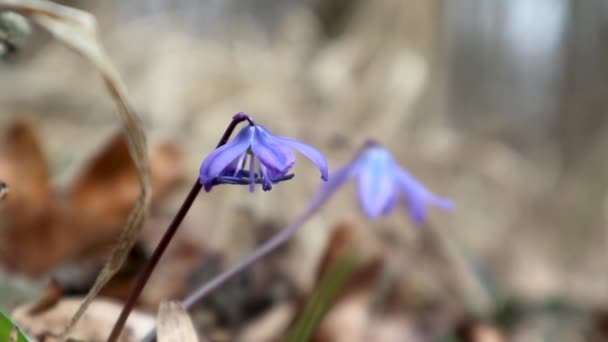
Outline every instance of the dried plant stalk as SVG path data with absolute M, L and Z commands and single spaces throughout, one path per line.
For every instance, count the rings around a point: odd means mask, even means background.
M 185 309 L 181 306 L 179 302 L 161 302 L 158 314 L 158 340 L 164 342 L 195 342 L 199 341 L 196 331 L 190 318 Z
M 118 106 L 119 117 L 129 144 L 129 150 L 138 172 L 139 181 L 141 185 L 141 192 L 129 217 L 118 244 L 81 305 L 64 332 L 60 340 L 65 340 L 91 302 L 103 287 L 120 268 L 138 237 L 147 215 L 150 201 L 150 176 L 145 133 L 128 99 L 126 88 L 119 74 L 107 56 L 102 45 L 97 36 L 97 24 L 94 16 L 86 12 L 43 0 L 0 0 L 0 10 L 11 10 L 21 14 L 48 31 L 57 39 L 86 57 L 100 72 L 110 94 Z

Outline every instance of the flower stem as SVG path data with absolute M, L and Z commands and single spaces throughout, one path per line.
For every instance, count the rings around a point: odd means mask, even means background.
M 146 284 L 164 252 L 175 234 L 184 218 L 191 207 L 202 186 L 197 179 L 185 200 L 171 223 L 153 253 L 150 259 L 147 263 L 143 271 L 138 277 L 134 286 L 132 289 L 120 315 L 113 328 L 108 341 L 116 341 L 126 322 L 129 315 L 134 307 Z
M 123 308 L 120 315 L 114 325 L 107 342 L 116 342 L 125 325 L 129 315 L 134 308 L 147 282 L 169 244 L 202 188 L 202 185 L 197 178 L 189 193 L 180 208 L 176 214 L 143 270 L 137 278 L 135 283 Z M 220 140 L 216 148 L 226 144 L 237 125 L 243 121 L 247 121 L 252 125 L 254 124 L 252 119 L 243 113 L 237 113 L 233 118 Z
M 184 299 L 181 303 L 184 308 L 189 309 L 204 299 L 216 289 L 258 261 L 266 256 L 291 239 L 299 230 L 310 217 L 312 213 L 309 212 L 302 216 L 292 224 L 278 232 L 262 245 L 257 248 L 254 252 L 242 260 L 200 287 Z
M 242 272 L 290 240 L 302 227 L 321 207 L 331 196 L 337 187 L 330 187 L 325 191 L 321 191 L 313 200 L 306 211 L 295 220 L 294 222 L 278 232 L 256 249 L 254 252 L 214 278 L 204 284 L 186 297 L 180 304 L 186 309 L 190 309 L 208 297 L 211 293 Z M 142 341 L 151 342 L 156 338 L 156 330 L 154 329 L 144 337 Z

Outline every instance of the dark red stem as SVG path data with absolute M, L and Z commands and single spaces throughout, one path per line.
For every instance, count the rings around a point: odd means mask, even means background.
M 179 227 L 192 205 L 202 187 L 201 184 L 197 178 L 189 193 L 170 224 L 146 265 L 143 271 L 139 274 L 120 315 L 114 325 L 107 342 L 113 342 L 117 341 L 120 334 L 123 329 L 130 314 L 134 308 L 145 286 L 151 275 Z M 233 116 L 232 120 L 220 140 L 216 148 L 226 144 L 238 124 L 244 121 L 248 121 L 251 126 L 255 124 L 249 116 L 243 113 L 238 113 Z
M 138 277 L 134 286 L 131 290 L 130 294 L 119 317 L 116 322 L 108 339 L 109 342 L 113 342 L 117 340 L 126 323 L 128 317 L 135 306 L 146 284 L 159 261 L 179 227 L 184 218 L 191 207 L 195 199 L 202 187 L 198 179 L 197 179 L 185 200 L 171 223 L 153 253 L 142 272 Z

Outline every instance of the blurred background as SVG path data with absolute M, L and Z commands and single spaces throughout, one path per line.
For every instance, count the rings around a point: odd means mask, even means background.
M 438 194 L 451 197 L 458 204 L 455 213 L 431 212 L 434 235 L 412 226 L 404 208 L 372 223 L 360 213 L 353 186 L 343 189 L 287 246 L 255 267 L 190 314 L 201 335 L 212 341 L 279 341 L 301 320 L 312 315 L 314 341 L 608 341 L 608 2 L 565 0 L 440 1 L 255 0 L 251 1 L 206 0 L 70 2 L 62 3 L 92 12 L 99 20 L 101 38 L 123 77 L 148 134 L 153 176 L 153 209 L 141 239 L 123 270 L 103 293 L 120 305 L 131 283 L 196 178 L 201 160 L 213 149 L 233 114 L 242 110 L 276 133 L 306 142 L 326 153 L 332 170 L 348 162 L 365 139 L 377 139 L 392 151 L 398 161 Z M 17 316 L 33 331 L 60 331 L 61 327 L 32 313 L 32 302 L 41 316 L 65 299 L 84 295 L 119 235 L 139 188 L 120 130 L 116 110 L 97 73 L 88 62 L 35 27 L 25 45 L 5 51 L 0 68 L 0 180 L 8 183 L 9 195 L 0 204 L 0 308 Z M 302 157 L 297 161 L 294 180 L 277 185 L 271 192 L 249 193 L 245 187 L 220 187 L 199 196 L 172 246 L 149 283 L 140 303 L 141 313 L 153 315 L 161 300 L 181 298 L 198 284 L 230 265 L 302 212 L 320 183 L 317 169 Z M 333 279 L 339 291 L 325 300 L 323 314 L 311 314 L 305 309 L 325 282 L 345 248 L 355 260 L 346 277 Z M 437 241 L 448 242 L 483 286 L 471 289 L 454 268 Z

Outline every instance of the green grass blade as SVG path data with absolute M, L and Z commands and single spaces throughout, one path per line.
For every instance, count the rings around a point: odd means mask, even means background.
M 11 333 L 14 327 L 14 325 L 10 319 L 2 312 L 0 310 L 0 341 L 9 341 Z
M 353 253 L 347 253 L 337 258 L 328 271 L 321 280 L 318 287 L 315 291 L 306 305 L 300 316 L 287 336 L 286 342 L 298 342 L 309 341 L 327 312 L 331 307 L 343 287 L 355 268 L 356 264 L 356 259 Z
M 34 341 L 30 339 L 4 312 L 0 311 L 0 341 L 10 341 L 11 335 L 13 330 L 16 329 L 17 333 L 17 342 L 30 342 Z

